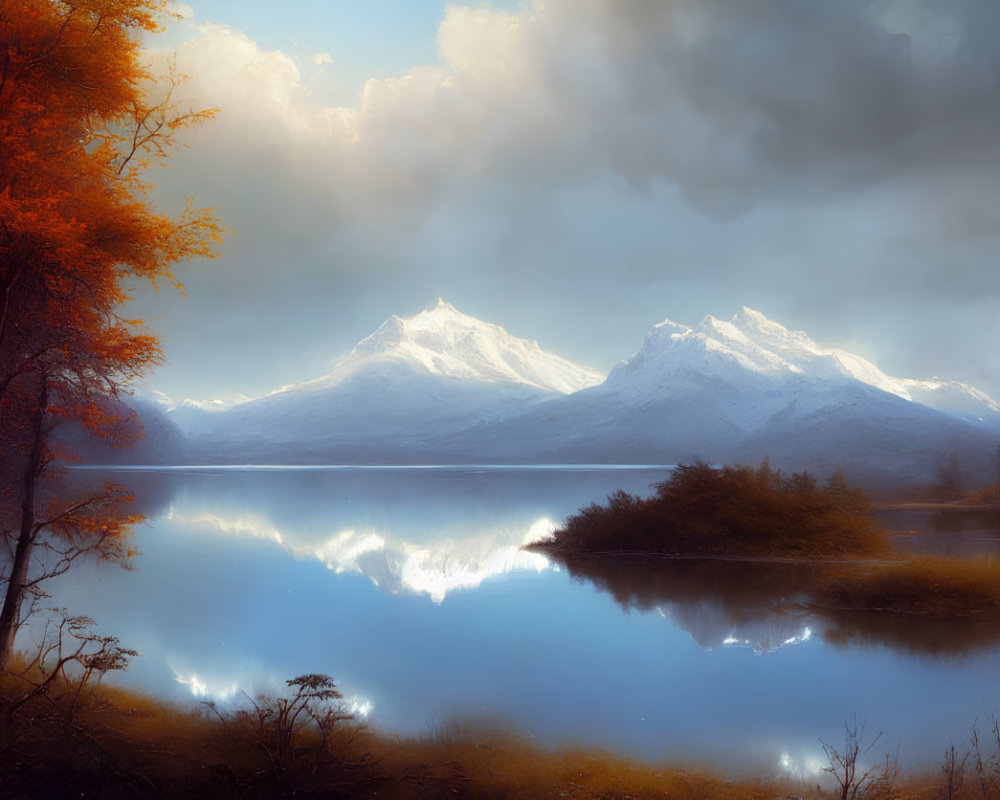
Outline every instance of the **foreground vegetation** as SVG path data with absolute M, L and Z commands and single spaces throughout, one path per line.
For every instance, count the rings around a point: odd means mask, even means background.
M 340 695 L 326 675 L 306 675 L 289 682 L 288 697 L 247 699 L 242 709 L 224 713 L 208 703 L 196 710 L 179 709 L 141 695 L 106 687 L 81 687 L 78 680 L 60 678 L 22 704 L 27 684 L 11 672 L 0 685 L 0 796 L 14 798 L 85 796 L 91 798 L 176 798 L 363 797 L 400 798 L 467 797 L 654 797 L 771 798 L 785 792 L 777 783 L 749 779 L 732 783 L 703 771 L 652 766 L 589 750 L 541 750 L 524 739 L 498 730 L 455 726 L 428 737 L 406 739 L 374 732 L 353 720 L 336 702 Z
M 669 479 L 655 485 L 656 494 L 645 499 L 619 491 L 610 497 L 606 506 L 591 505 L 572 517 L 546 541 L 538 543 L 537 549 L 555 553 L 635 553 L 665 555 L 820 558 L 885 556 L 890 550 L 883 533 L 871 519 L 869 502 L 861 492 L 848 488 L 839 472 L 822 487 L 806 472 L 783 477 L 780 470 L 772 470 L 765 461 L 758 469 L 742 466 L 713 467 L 704 463 L 678 466 Z
M 276 797 L 485 798 L 650 798 L 654 797 L 759 800 L 790 796 L 813 799 L 840 797 L 879 799 L 922 797 L 987 800 L 1000 795 L 1000 730 L 992 716 L 982 728 L 974 727 L 967 747 L 947 750 L 942 765 L 930 765 L 924 775 L 900 776 L 894 759 L 867 758 L 880 735 L 865 737 L 864 723 L 845 724 L 843 742 L 820 743 L 828 759 L 823 790 L 816 783 L 761 777 L 725 778 L 705 770 L 630 761 L 607 753 L 577 749 L 545 750 L 503 730 L 455 725 L 428 737 L 405 739 L 372 731 L 357 723 L 337 703 L 339 693 L 326 675 L 305 675 L 291 681 L 285 697 L 247 699 L 242 708 L 224 713 L 208 703 L 197 709 L 181 709 L 123 690 L 85 684 L 67 675 L 48 682 L 45 692 L 31 694 L 29 681 L 45 681 L 44 673 L 7 674 L 0 683 L 0 797 L 9 798 L 87 797 L 92 798 L 264 798 Z

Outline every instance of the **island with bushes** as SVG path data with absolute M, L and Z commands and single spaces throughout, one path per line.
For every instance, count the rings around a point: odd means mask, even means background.
M 679 465 L 667 480 L 654 485 L 655 493 L 647 499 L 617 491 L 602 505 L 592 504 L 571 517 L 547 539 L 528 545 L 528 549 L 543 553 L 584 574 L 592 572 L 595 561 L 620 557 L 735 562 L 786 562 L 825 567 L 813 572 L 805 602 L 813 608 L 863 613 L 886 613 L 941 620 L 966 618 L 1000 624 L 1000 562 L 938 556 L 911 556 L 894 550 L 886 531 L 876 522 L 870 500 L 860 491 L 848 486 L 840 470 L 823 484 L 806 472 L 784 476 L 765 461 L 758 468 L 740 465 L 713 466 L 702 462 Z M 578 569 L 583 558 L 591 563 L 585 570 Z
M 859 491 L 848 487 L 839 471 L 822 486 L 806 472 L 785 477 L 765 461 L 757 468 L 735 465 L 716 467 L 700 462 L 679 465 L 667 480 L 654 485 L 656 492 L 651 498 L 642 498 L 619 491 L 609 497 L 606 505 L 593 504 L 571 517 L 547 539 L 529 546 L 533 549 L 554 554 L 630 554 L 746 558 L 884 558 L 891 550 L 882 531 L 872 518 L 870 501 Z

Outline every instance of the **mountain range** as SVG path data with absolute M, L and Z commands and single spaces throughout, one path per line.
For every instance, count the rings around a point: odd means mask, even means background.
M 825 474 L 841 466 L 855 481 L 926 482 L 957 465 L 972 483 L 991 481 L 991 459 L 1000 444 L 1000 404 L 979 389 L 954 381 L 895 378 L 860 356 L 820 344 L 745 307 L 728 321 L 709 316 L 693 327 L 666 320 L 652 327 L 638 351 L 604 375 L 543 351 L 536 342 L 514 337 L 500 326 L 480 321 L 439 300 L 436 306 L 409 318 L 392 317 L 362 341 L 328 374 L 219 411 L 207 411 L 189 401 L 165 413 L 184 434 L 183 460 L 193 463 L 500 463 L 671 463 L 695 459 L 754 462 L 768 455 L 773 465 Z M 174 436 L 167 460 L 179 458 Z

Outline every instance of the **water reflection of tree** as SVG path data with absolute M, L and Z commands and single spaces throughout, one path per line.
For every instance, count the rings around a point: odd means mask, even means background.
M 942 621 L 912 618 L 901 614 L 823 609 L 813 604 L 813 592 L 825 580 L 827 567 L 821 564 L 806 564 L 627 557 L 570 556 L 558 559 L 575 580 L 590 582 L 601 591 L 608 593 L 623 610 L 664 611 L 703 647 L 712 647 L 734 639 L 763 652 L 794 639 L 807 625 L 833 647 L 884 646 L 909 654 L 936 656 L 962 656 L 1000 645 L 1000 624 L 964 619 Z
M 89 469 L 79 470 L 70 469 L 63 472 L 60 483 L 63 492 L 84 496 L 97 493 L 105 483 L 109 481 L 121 487 L 133 498 L 129 506 L 130 511 L 147 519 L 154 519 L 166 513 L 171 503 L 183 484 L 183 474 L 152 470 L 132 470 L 126 471 L 110 469 L 106 471 Z
M 600 590 L 609 593 L 624 610 L 659 611 L 669 615 L 677 625 L 689 632 L 700 646 L 710 648 L 734 639 L 759 651 L 770 650 L 803 633 L 807 615 L 801 604 L 820 573 L 820 567 L 813 565 L 697 560 L 654 559 L 638 557 L 603 557 L 571 556 L 559 559 L 574 579 L 591 582 Z
M 1000 646 L 1000 623 L 975 620 L 932 620 L 913 618 L 900 614 L 890 614 L 866 611 L 845 611 L 823 610 L 818 613 L 822 621 L 821 633 L 823 640 L 835 647 L 865 646 L 869 647 L 882 646 L 914 655 L 937 657 L 960 657 Z
M 818 566 L 781 563 L 765 563 L 687 559 L 655 559 L 639 557 L 604 557 L 571 556 L 559 559 L 573 578 L 591 582 L 600 589 L 609 593 L 625 609 L 651 610 L 666 603 L 700 603 L 709 598 L 729 611 L 736 620 L 754 618 L 762 614 L 772 613 L 801 599 L 821 573 Z

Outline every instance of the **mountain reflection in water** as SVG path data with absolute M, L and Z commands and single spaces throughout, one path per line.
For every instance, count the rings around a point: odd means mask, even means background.
M 238 699 L 240 692 L 279 691 L 288 677 L 318 671 L 332 674 L 350 703 L 381 728 L 416 734 L 455 718 L 492 715 L 544 743 L 579 742 L 646 757 L 704 760 L 722 754 L 728 764 L 812 763 L 821 738 L 836 737 L 844 718 L 856 709 L 901 743 L 903 758 L 937 758 L 951 735 L 957 742 L 978 712 L 1000 706 L 994 687 L 999 654 L 978 638 L 968 659 L 918 659 L 885 632 L 864 633 L 799 606 L 811 579 L 811 568 L 765 565 L 642 564 L 621 560 L 602 572 L 596 563 L 563 566 L 518 548 L 580 508 L 619 489 L 644 494 L 667 470 L 485 470 L 229 470 L 200 468 L 192 470 L 71 474 L 73 481 L 116 480 L 130 485 L 151 521 L 136 530 L 141 556 L 133 573 L 82 564 L 53 585 L 53 603 L 96 618 L 103 630 L 144 654 L 114 681 L 174 699 Z M 957 653 L 960 643 L 928 650 Z
M 450 591 L 477 588 L 486 578 L 518 570 L 543 570 L 550 564 L 543 555 L 522 550 L 522 546 L 548 536 L 554 524 L 544 516 L 523 529 L 503 527 L 488 531 L 474 531 L 459 539 L 448 537 L 422 545 L 372 530 L 361 531 L 350 528 L 334 532 L 288 530 L 280 531 L 266 519 L 249 515 L 226 517 L 208 513 L 186 515 L 184 511 L 171 507 L 166 517 L 168 521 L 192 528 L 271 540 L 295 558 L 314 557 L 335 573 L 357 573 L 369 579 L 375 587 L 392 594 L 405 593 L 426 594 L 436 603 L 441 603 Z
M 465 467 L 359 469 L 261 469 L 119 470 L 113 475 L 136 492 L 138 510 L 173 526 L 203 536 L 245 537 L 272 542 L 296 560 L 315 559 L 336 574 L 359 574 L 386 593 L 423 595 L 440 604 L 450 592 L 477 588 L 487 579 L 511 573 L 551 569 L 550 557 L 521 548 L 546 537 L 561 519 L 616 487 L 643 494 L 668 470 L 577 468 L 570 470 Z M 665 615 L 706 651 L 723 646 L 745 646 L 760 654 L 805 641 L 817 634 L 834 646 L 882 644 L 909 652 L 941 655 L 988 647 L 1000 642 L 1000 631 L 994 623 L 934 622 L 883 615 L 810 608 L 810 590 L 822 580 L 830 565 L 576 556 L 558 561 L 575 578 L 611 595 L 622 609 Z M 892 510 L 879 514 L 896 548 L 904 552 L 974 558 L 1000 558 L 1000 517 L 995 510 L 947 511 Z M 73 476 L 77 483 L 102 481 L 105 475 L 83 471 Z

